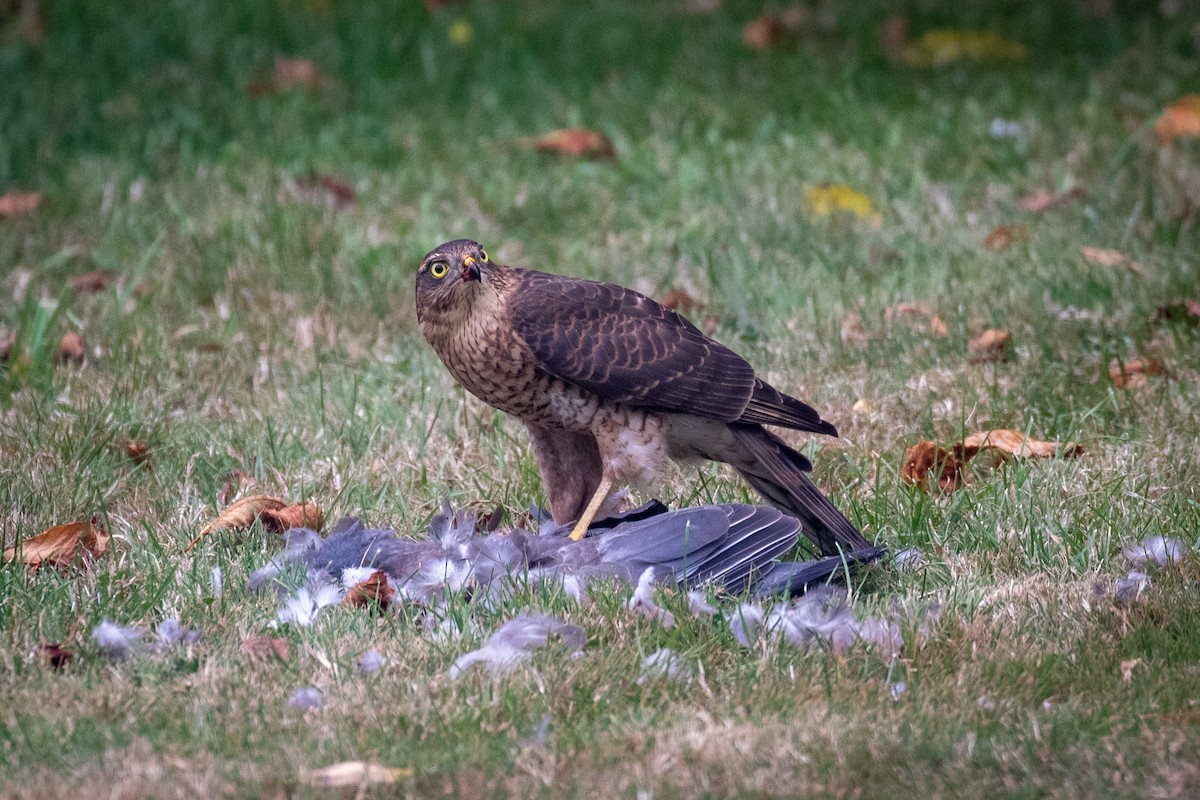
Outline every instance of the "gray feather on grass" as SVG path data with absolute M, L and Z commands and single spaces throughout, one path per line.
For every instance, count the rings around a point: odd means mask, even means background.
M 456 678 L 474 664 L 483 664 L 489 671 L 500 673 L 513 669 L 534 650 L 544 647 L 552 636 L 557 636 L 575 652 L 581 651 L 586 642 L 586 634 L 582 628 L 564 622 L 544 614 L 532 613 L 523 613 L 504 624 L 489 636 L 481 648 L 467 653 L 457 659 L 448 671 L 449 677 Z

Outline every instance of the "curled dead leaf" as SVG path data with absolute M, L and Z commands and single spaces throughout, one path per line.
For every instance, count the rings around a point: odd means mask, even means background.
M 356 201 L 357 193 L 353 186 L 342 180 L 331 175 L 311 172 L 296 181 L 296 189 L 302 198 L 317 202 L 331 207 L 346 208 L 353 206 Z
M 1166 107 L 1162 115 L 1155 125 L 1155 132 L 1163 144 L 1169 144 L 1177 139 L 1200 137 L 1200 95 L 1194 94 L 1188 94 Z
M 19 560 L 36 570 L 43 565 L 64 568 L 76 563 L 77 558 L 86 554 L 95 559 L 103 554 L 110 539 L 109 534 L 97 519 L 86 522 L 75 522 L 50 528 L 43 532 L 22 541 L 19 546 L 6 549 L 4 553 L 4 561 Z
M 81 334 L 75 331 L 68 331 L 60 340 L 58 351 L 58 362 L 65 363 L 81 364 L 85 361 L 86 351 L 85 343 Z
M 929 304 L 921 302 L 902 302 L 887 308 L 884 315 L 886 321 L 891 322 L 898 319 L 909 319 L 924 320 L 929 332 L 936 336 L 946 336 L 949 332 L 948 326 L 933 310 Z
M 265 529 L 272 532 L 281 533 L 291 529 L 304 527 L 319 531 L 323 526 L 323 513 L 315 503 L 307 502 L 305 503 L 293 504 L 277 509 L 266 509 L 261 512 L 260 517 Z
M 136 465 L 149 467 L 149 460 L 150 456 L 149 449 L 146 443 L 140 440 L 129 440 L 124 447 L 126 456 Z
M 1002 225 L 993 229 L 984 239 L 982 243 L 984 248 L 995 251 L 1000 251 L 1008 248 L 1018 241 L 1025 239 L 1028 235 L 1028 225 Z
M 1108 249 L 1086 246 L 1082 246 L 1080 250 L 1082 257 L 1090 264 L 1106 267 L 1113 267 L 1122 266 L 1143 277 L 1147 275 L 1145 268 L 1138 262 L 1131 259 L 1119 251 Z
M 285 502 L 277 498 L 264 495 L 254 495 L 239 499 L 219 514 L 217 518 L 203 527 L 199 533 L 188 545 L 186 551 L 190 549 L 203 538 L 217 531 L 250 527 L 265 511 L 277 511 L 287 506 Z
M 678 311 L 682 313 L 687 313 L 696 309 L 698 305 L 696 299 L 689 294 L 685 289 L 674 288 L 667 291 L 660 300 L 660 304 L 667 308 Z
M 1069 458 L 1083 455 L 1083 446 L 1071 442 L 1063 443 L 1042 441 L 1030 438 L 1018 431 L 1009 429 L 995 429 L 971 434 L 962 441 L 948 448 L 931 441 L 921 441 L 907 449 L 901 472 L 901 479 L 928 492 L 935 484 L 941 491 L 953 491 L 971 483 L 977 475 L 996 469 L 1012 458 L 1053 457 Z
M 376 604 L 382 610 L 386 610 L 395 594 L 395 590 L 388 581 L 386 573 L 377 570 L 366 579 L 353 586 L 347 593 L 343 600 L 343 605 L 350 608 L 358 608 Z
M 777 14 L 765 14 L 745 24 L 742 35 L 743 43 L 752 48 L 762 50 L 767 50 L 777 46 L 783 41 L 786 31 L 782 21 Z
M 595 159 L 613 158 L 616 154 L 614 146 L 607 136 L 599 132 L 582 128 L 574 128 L 551 131 L 538 137 L 517 139 L 517 144 L 543 152 L 550 152 L 568 156 Z
M 1016 204 L 1022 209 L 1036 213 L 1083 200 L 1086 196 L 1080 187 L 1074 187 L 1070 189 L 1057 193 L 1041 188 L 1017 200 Z
M 1148 357 L 1122 361 L 1116 358 L 1110 362 L 1108 370 L 1110 379 L 1117 388 L 1136 388 L 1146 384 L 1149 376 L 1158 376 L 1165 375 L 1167 371 L 1165 365 L 1161 360 L 1154 357 Z
M 413 775 L 415 770 L 408 768 L 387 768 L 370 762 L 348 761 L 330 765 L 310 772 L 301 773 L 301 782 L 310 786 L 321 788 L 340 788 L 359 787 L 360 790 L 368 786 L 380 784 L 390 784 Z
M 969 343 L 968 348 L 972 363 L 998 362 L 1007 361 L 1011 340 L 1011 333 L 1002 329 L 987 329 Z
M 70 277 L 67 282 L 70 289 L 78 294 L 92 294 L 102 292 L 116 280 L 116 274 L 113 270 L 105 269 L 100 269 Z
M 59 670 L 65 667 L 74 657 L 74 652 L 64 647 L 61 643 L 50 642 L 37 645 L 33 652 L 34 656 L 48 664 L 55 670 Z
M 0 196 L 0 217 L 13 217 L 32 213 L 39 207 L 42 197 L 40 192 L 11 192 Z
M 263 663 L 274 660 L 286 663 L 289 659 L 289 645 L 286 639 L 267 637 L 250 637 L 242 641 L 241 646 L 242 651 L 254 662 Z

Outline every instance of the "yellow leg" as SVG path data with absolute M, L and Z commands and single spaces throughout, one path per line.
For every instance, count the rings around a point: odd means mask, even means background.
M 605 474 L 588 505 L 574 527 L 570 535 L 571 540 L 578 541 L 584 538 L 590 525 L 603 502 L 607 497 L 613 485 L 613 479 Z

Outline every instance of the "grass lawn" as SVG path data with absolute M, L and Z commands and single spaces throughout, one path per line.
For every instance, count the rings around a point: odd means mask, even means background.
M 224 2 L 27 0 L 0 9 L 0 194 L 40 192 L 36 209 L 0 217 L 0 335 L 13 342 L 0 374 L 0 534 L 6 547 L 55 525 L 97 517 L 113 538 L 90 568 L 59 571 L 0 564 L 0 796 L 15 797 L 317 796 L 302 771 L 356 758 L 414 772 L 365 796 L 676 797 L 1200 797 L 1200 326 L 1154 319 L 1160 305 L 1199 294 L 1200 139 L 1162 140 L 1154 127 L 1164 107 L 1200 87 L 1200 11 L 1188 2 L 817 2 L 766 51 L 743 44 L 743 26 L 763 13 L 762 3 L 728 0 L 712 11 L 690 11 L 685 0 L 475 1 L 427 11 L 419 1 L 239 0 Z M 236 493 L 269 494 L 417 535 L 445 498 L 517 516 L 544 497 L 523 429 L 457 388 L 416 329 L 412 287 L 419 258 L 440 241 L 474 237 L 501 262 L 621 283 L 658 297 L 686 292 L 693 318 L 839 427 L 840 440 L 790 439 L 813 457 L 817 481 L 873 540 L 922 557 L 916 570 L 883 563 L 850 587 L 859 614 L 941 603 L 941 618 L 891 659 L 864 645 L 843 654 L 778 646 L 738 647 L 726 623 L 689 616 L 678 593 L 659 597 L 680 616 L 673 630 L 624 609 L 625 588 L 600 589 L 586 606 L 534 589 L 496 609 L 473 611 L 479 630 L 450 641 L 423 633 L 412 608 L 384 616 L 328 608 L 313 627 L 272 629 L 277 599 L 244 590 L 246 577 L 282 546 L 260 526 L 187 545 Z M 924 493 L 900 477 L 908 446 L 994 428 L 1083 445 L 1081 458 L 1018 460 L 955 491 Z M 499 623 L 531 605 L 586 628 L 585 657 L 551 646 L 505 677 L 476 670 L 450 681 L 445 669 Z M 171 615 L 204 633 L 198 644 L 112 663 L 89 637 L 101 619 L 148 627 Z M 1175 537 L 1189 554 L 1129 603 L 1115 603 L 1110 588 L 1132 568 L 1121 549 L 1154 534 Z M 990 31 L 1025 47 L 987 60 L 921 65 L 920 35 L 936 29 Z M 754 499 L 732 473 L 712 467 L 675 478 L 659 496 L 670 505 Z M 596 161 L 534 151 L 522 139 L 570 126 L 604 132 L 617 156 Z M 699 668 L 693 681 L 637 683 L 643 656 L 670 646 Z M 820 214 L 812 192 L 827 183 L 863 193 L 871 209 Z M 1012 334 L 1008 361 L 976 364 L 967 344 L 988 327 Z M 1108 370 L 1152 358 L 1166 371 L 1118 388 Z M 251 659 L 241 643 L 258 635 L 284 638 L 289 658 Z M 907 20 L 911 59 L 879 38 L 891 15 Z M 58 340 L 70 330 L 85 338 L 84 363 L 57 363 Z M 77 655 L 60 671 L 30 653 L 57 641 Z M 301 712 L 286 701 L 301 686 L 321 689 L 324 707 Z M 371 647 L 389 659 L 382 673 L 364 677 L 353 665 Z M 71 289 L 71 277 L 110 270 L 100 291 Z M 127 442 L 145 443 L 149 460 L 130 460 Z

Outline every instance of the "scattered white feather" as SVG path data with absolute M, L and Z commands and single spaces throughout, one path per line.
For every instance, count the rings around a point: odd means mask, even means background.
M 890 689 L 890 694 L 893 700 L 898 700 L 906 691 L 907 687 L 905 682 L 901 681 L 893 684 Z
M 1141 595 L 1151 584 L 1150 576 L 1138 571 L 1130 571 L 1126 577 L 1116 581 L 1113 588 L 1113 599 L 1119 604 L 1127 604 L 1138 599 Z
M 1152 563 L 1160 567 L 1164 567 L 1176 563 L 1183 557 L 1183 547 L 1181 542 L 1175 539 L 1157 535 L 1148 538 L 1138 543 L 1127 546 L 1123 551 L 1124 557 L 1136 566 L 1142 566 Z
M 179 644 L 186 645 L 193 645 L 199 640 L 201 635 L 199 631 L 186 628 L 175 618 L 169 618 L 161 621 L 156 629 L 159 647 L 167 647 Z
M 221 567 L 213 567 L 210 573 L 210 585 L 212 597 L 219 600 L 222 597 L 223 587 L 223 576 Z
M 718 609 L 709 603 L 705 593 L 694 590 L 688 592 L 687 595 L 689 610 L 695 615 L 712 617 L 718 613 Z
M 341 582 L 344 587 L 353 587 L 366 580 L 372 576 L 378 569 L 372 566 L 358 566 L 344 569 L 341 576 Z
M 510 670 L 527 657 L 530 652 L 545 646 L 552 635 L 557 635 L 575 651 L 581 650 L 587 640 L 583 629 L 542 614 L 521 614 L 503 625 L 488 638 L 483 647 L 465 654 L 455 661 L 448 671 L 450 678 L 457 678 L 464 670 L 477 663 L 484 664 L 491 672 L 504 672 Z
M 362 654 L 356 662 L 356 666 L 359 671 L 364 674 L 373 674 L 377 672 L 385 666 L 387 662 L 386 658 L 376 650 L 368 650 Z
M 893 560 L 896 571 L 901 572 L 908 572 L 916 570 L 922 566 L 924 561 L 922 553 L 918 549 L 909 548 L 896 553 Z
M 694 675 L 694 668 L 677 653 L 671 649 L 663 648 L 644 658 L 642 662 L 642 672 L 636 683 L 643 685 L 649 682 L 665 679 L 669 681 L 690 680 Z
M 321 707 L 323 703 L 323 693 L 318 689 L 310 687 L 295 690 L 289 697 L 287 704 L 290 707 L 305 710 L 313 710 Z
M 673 627 L 675 623 L 674 615 L 669 611 L 657 605 L 654 601 L 652 594 L 652 588 L 655 571 L 653 567 L 648 567 L 642 574 L 630 599 L 626 604 L 627 608 L 652 619 L 660 620 L 664 628 L 669 629 Z
M 96 642 L 99 648 L 109 657 L 117 661 L 125 660 L 139 647 L 141 640 L 147 632 L 144 628 L 136 627 L 126 627 L 115 624 L 105 618 L 92 632 L 92 637 Z
M 321 581 L 314 590 L 304 586 L 292 597 L 288 599 L 277 615 L 278 621 L 283 624 L 293 624 L 303 627 L 312 626 L 321 608 L 341 602 L 343 591 L 332 583 Z
M 762 608 L 756 604 L 746 603 L 741 605 L 726 617 L 736 641 L 743 647 L 748 648 L 753 647 L 757 642 L 764 623 L 764 613 Z

